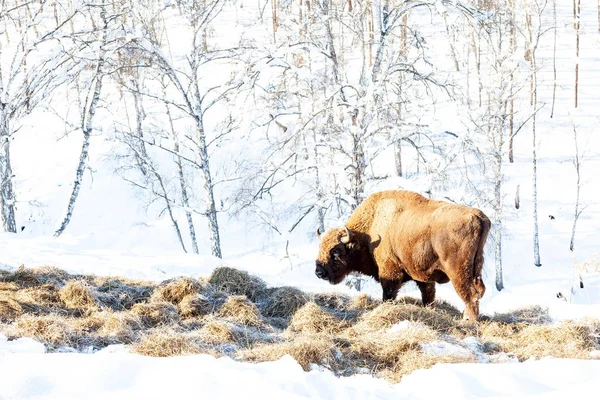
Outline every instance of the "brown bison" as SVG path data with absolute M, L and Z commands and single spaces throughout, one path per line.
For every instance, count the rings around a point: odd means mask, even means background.
M 414 280 L 421 292 L 424 306 L 430 304 L 435 300 L 435 284 L 451 282 L 465 304 L 464 319 L 478 320 L 479 300 L 486 290 L 481 276 L 484 259 L 484 247 L 490 228 L 490 222 L 484 213 L 477 209 L 441 201 L 430 200 L 417 193 L 397 190 L 374 193 L 359 205 L 344 227 L 331 229 L 322 234 L 317 230 L 320 240 L 320 244 L 315 273 L 319 278 L 327 280 L 333 284 L 338 284 L 351 272 L 358 272 L 373 277 L 382 284 L 383 300 L 394 300 L 403 283 Z

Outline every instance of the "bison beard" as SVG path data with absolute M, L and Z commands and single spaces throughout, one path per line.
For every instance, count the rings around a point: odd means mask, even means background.
M 481 276 L 484 258 L 483 250 L 490 228 L 490 220 L 479 209 L 428 199 L 411 191 L 382 191 L 369 196 L 353 213 L 345 227 L 331 229 L 322 235 L 318 230 L 320 245 L 315 274 L 333 284 L 338 284 L 351 272 L 355 271 L 373 277 L 382 284 L 383 300 L 394 300 L 403 283 L 414 279 L 421 292 L 423 304 L 428 305 L 435 300 L 435 284 L 451 282 L 465 304 L 464 319 L 478 320 L 479 302 L 486 290 Z

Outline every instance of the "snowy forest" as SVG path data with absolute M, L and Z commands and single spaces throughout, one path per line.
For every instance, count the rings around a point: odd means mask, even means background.
M 52 227 L 41 233 L 59 236 L 69 231 L 69 223 L 82 217 L 77 201 L 82 187 L 91 186 L 98 167 L 89 161 L 95 146 L 110 144 L 103 167 L 131 186 L 149 218 L 166 219 L 181 251 L 219 256 L 231 250 L 222 244 L 223 224 L 237 223 L 287 242 L 292 233 L 312 234 L 315 230 L 341 224 L 369 193 L 381 188 L 414 189 L 431 197 L 482 208 L 493 222 L 488 258 L 494 262 L 496 289 L 502 290 L 502 249 L 506 227 L 516 220 L 527 229 L 533 258 L 521 262 L 540 267 L 539 222 L 538 197 L 539 146 L 545 141 L 563 152 L 555 161 L 567 174 L 561 194 L 569 199 L 564 211 L 570 229 L 569 250 L 577 246 L 577 222 L 589 204 L 585 202 L 586 161 L 598 159 L 599 149 L 593 147 L 593 128 L 599 122 L 590 105 L 597 84 L 580 77 L 580 64 L 591 63 L 600 19 L 581 19 L 581 1 L 512 0 L 496 1 L 285 0 L 87 1 L 2 1 L 0 43 L 1 151 L 0 158 L 2 225 L 6 232 L 20 232 L 36 217 Z M 60 188 L 50 200 L 19 192 L 20 168 L 14 166 L 12 147 L 27 130 L 44 131 L 56 141 L 67 138 L 79 144 L 66 157 L 72 164 L 60 177 Z M 36 152 L 22 157 L 20 164 L 36 165 L 40 158 Z M 546 162 L 541 168 L 555 169 Z

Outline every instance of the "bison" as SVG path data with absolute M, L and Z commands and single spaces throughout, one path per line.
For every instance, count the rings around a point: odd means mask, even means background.
M 358 272 L 372 277 L 381 283 L 384 301 L 395 299 L 400 287 L 407 281 L 414 280 L 421 292 L 423 305 L 429 305 L 435 300 L 435 284 L 451 282 L 458 294 L 465 303 L 464 319 L 478 320 L 479 302 L 486 289 L 481 276 L 484 259 L 484 247 L 490 228 L 490 221 L 483 212 L 475 208 L 428 199 L 415 192 L 397 190 L 378 192 L 371 195 L 358 206 L 344 227 L 331 229 L 322 234 L 317 230 L 320 243 L 315 272 L 318 278 L 326 280 L 333 284 L 338 284 L 351 272 Z

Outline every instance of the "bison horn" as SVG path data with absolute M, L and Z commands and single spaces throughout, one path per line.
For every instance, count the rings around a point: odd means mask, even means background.
M 320 232 L 320 227 L 317 227 L 316 233 L 317 235 L 317 237 L 319 240 L 322 234 L 321 230 Z
M 350 230 L 346 227 L 344 227 L 345 231 L 345 235 L 341 237 L 339 239 L 341 243 L 346 244 L 350 243 L 350 242 L 352 238 Z

